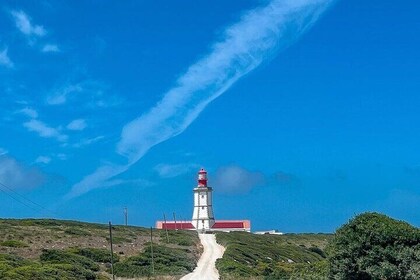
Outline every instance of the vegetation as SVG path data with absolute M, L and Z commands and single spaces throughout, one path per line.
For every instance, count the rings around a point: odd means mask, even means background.
M 356 279 L 360 280 L 381 279 L 395 280 L 400 279 L 420 279 L 420 229 L 414 227 L 404 222 L 395 220 L 383 215 L 375 213 L 365 213 L 354 218 L 337 230 L 336 234 L 329 247 L 330 279 Z
M 249 233 L 239 232 L 233 232 L 231 233 L 216 233 L 217 241 L 227 248 L 222 258 L 217 260 L 216 264 L 222 279 L 235 279 L 253 276 L 268 279 L 324 279 L 327 275 L 324 249 L 332 236 L 327 234 L 297 234 L 275 235 L 254 235 Z M 316 278 L 305 278 L 305 275 L 309 275 Z
M 223 258 L 218 260 L 216 264 L 222 279 L 282 279 L 319 280 L 326 279 L 349 280 L 409 280 L 420 279 L 420 230 L 404 222 L 398 221 L 377 213 L 365 213 L 354 218 L 337 230 L 336 235 L 312 234 L 288 234 L 280 236 L 268 235 L 262 235 L 258 236 L 246 233 L 217 233 L 217 241 L 225 246 L 226 250 Z
M 160 238 L 161 242 L 166 243 L 168 243 L 167 240 L 169 239 L 169 244 L 173 244 L 183 246 L 195 246 L 197 243 L 197 233 L 194 231 L 176 231 L 170 230 L 166 232 L 166 231 L 162 230 L 161 232 L 160 230 Z
M 0 246 L 1 246 L 17 248 L 28 247 L 28 245 L 24 242 L 17 240 L 7 240 L 2 242 L 1 241 Z
M 192 253 L 187 249 L 166 247 L 161 245 L 153 246 L 154 262 L 154 275 L 183 275 L 193 271 L 196 265 L 196 260 L 188 253 Z M 151 248 L 149 245 L 143 252 L 136 256 L 130 257 L 114 265 L 114 271 L 117 276 L 126 277 L 131 277 L 148 276 L 152 275 Z
M 310 280 L 338 279 L 349 280 L 409 280 L 420 279 L 420 229 L 377 213 L 365 213 L 354 218 L 337 230 L 336 234 L 308 234 L 256 235 L 242 232 L 216 233 L 217 241 L 226 248 L 223 258 L 217 260 L 216 264 L 222 279 Z M 33 279 L 38 280 L 100 280 L 109 279 L 109 269 L 110 257 L 107 225 L 91 224 L 72 221 L 42 220 L 0 220 L 0 279 L 11 280 Z M 201 253 L 197 234 L 192 231 L 165 231 L 153 230 L 154 275 L 179 277 L 192 271 Z M 150 229 L 134 227 L 114 226 L 114 271 L 118 277 L 148 277 L 152 275 L 150 236 Z
M 99 280 L 110 279 L 109 270 L 111 258 L 109 248 L 109 230 L 108 225 L 87 223 L 74 221 L 64 221 L 49 219 L 27 219 L 23 220 L 9 219 L 0 219 L 0 279 L 11 280 L 33 279 L 38 280 L 89 280 L 94 279 Z M 199 239 L 195 232 L 177 231 L 170 231 L 168 244 L 165 231 L 153 230 L 154 251 L 156 274 L 164 275 L 181 275 L 193 270 L 200 255 Z M 113 259 L 117 269 L 120 273 L 138 276 L 150 274 L 150 229 L 128 226 L 113 226 L 114 255 Z
M 109 251 L 109 250 L 104 249 L 90 248 L 72 248 L 67 251 L 69 252 L 86 257 L 92 260 L 93 261 L 101 263 L 110 263 L 111 261 L 111 255 Z M 114 253 L 113 255 L 113 259 L 114 263 L 119 261 L 119 257 L 118 255 Z
M 56 280 L 60 279 L 67 280 L 84 280 L 82 279 L 90 280 L 97 279 L 94 273 L 81 267 L 64 264 L 44 264 L 27 260 L 18 256 L 6 254 L 0 254 L 0 279 L 9 280 L 25 280 L 29 279 L 40 280 Z

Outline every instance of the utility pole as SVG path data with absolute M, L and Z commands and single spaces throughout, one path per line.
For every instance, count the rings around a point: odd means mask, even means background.
M 164 212 L 163 214 L 164 220 L 164 227 L 166 231 L 167 243 L 169 243 L 169 238 L 167 226 L 166 216 Z
M 152 273 L 154 276 L 154 260 L 153 245 L 153 230 L 151 226 L 150 230 L 151 246 L 151 259 L 152 263 L 151 261 L 152 267 Z
M 128 210 L 126 206 L 124 209 L 125 224 L 126 227 L 128 224 Z
M 110 241 L 111 257 L 111 267 L 112 279 L 115 280 L 114 270 L 113 263 L 113 247 L 112 230 L 112 225 L 110 221 L 109 224 L 109 233 Z
M 181 215 L 179 215 L 180 223 L 180 227 L 182 231 L 183 229 L 183 220 Z
M 175 230 L 178 230 L 177 225 L 175 212 L 173 212 L 173 216 L 175 224 Z

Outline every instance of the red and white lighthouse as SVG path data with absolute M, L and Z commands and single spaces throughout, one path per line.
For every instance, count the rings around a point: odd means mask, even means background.
M 215 223 L 212 204 L 212 188 L 207 185 L 207 172 L 202 168 L 198 173 L 198 183 L 197 187 L 193 189 L 194 195 L 194 207 L 192 219 L 192 223 L 196 230 L 203 232 L 211 229 Z
M 198 173 L 198 185 L 193 189 L 194 199 L 194 206 L 192 218 L 192 221 L 179 222 L 175 221 L 157 221 L 155 226 L 159 229 L 182 230 L 196 230 L 201 233 L 211 231 L 223 231 L 227 232 L 232 231 L 245 231 L 250 232 L 251 225 L 249 220 L 221 220 L 215 221 L 213 212 L 212 193 L 213 189 L 208 185 L 207 171 L 201 168 Z

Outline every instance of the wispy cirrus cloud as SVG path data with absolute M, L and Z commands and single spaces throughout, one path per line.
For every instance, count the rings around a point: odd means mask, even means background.
M 35 161 L 36 163 L 40 163 L 47 164 L 51 161 L 51 158 L 47 156 L 39 156 Z
M 72 121 L 65 127 L 69 130 L 77 131 L 81 131 L 85 129 L 87 126 L 86 121 L 83 119 L 77 119 Z
M 51 92 L 46 98 L 46 104 L 54 106 L 61 106 L 70 103 L 79 105 L 85 108 L 105 108 L 115 106 L 121 102 L 120 98 L 115 95 L 108 94 L 108 87 L 104 82 L 88 79 L 76 82 L 69 82 L 54 89 Z
M 210 52 L 191 66 L 187 70 L 177 81 L 175 86 L 168 91 L 156 106 L 124 126 L 121 134 L 121 138 L 117 145 L 117 153 L 128 159 L 126 165 L 109 164 L 101 166 L 93 173 L 87 176 L 81 181 L 74 185 L 68 197 L 80 195 L 92 189 L 100 187 L 109 179 L 125 171 L 133 164 L 143 157 L 150 148 L 181 133 L 195 120 L 208 104 L 222 94 L 241 78 L 275 55 L 279 51 L 285 49 L 294 42 L 317 21 L 321 15 L 334 0 L 272 0 L 266 6 L 252 10 L 244 14 L 239 22 L 226 28 L 222 39 L 212 45 Z
M 13 63 L 8 55 L 8 48 L 6 48 L 1 51 L 0 52 L 0 65 L 2 65 L 9 68 L 13 68 L 14 67 L 14 63 Z
M 29 107 L 26 107 L 20 110 L 16 111 L 16 113 L 20 113 L 25 115 L 29 117 L 34 119 L 38 117 L 38 114 L 36 110 Z
M 105 136 L 101 135 L 96 137 L 84 139 L 79 142 L 75 144 L 73 144 L 73 147 L 78 148 L 85 146 L 90 145 L 94 143 L 98 142 L 105 138 Z
M 75 94 L 81 92 L 83 89 L 81 84 L 69 84 L 59 89 L 52 94 L 53 95 L 48 96 L 46 101 L 48 105 L 61 105 L 66 103 L 69 95 Z
M 45 53 L 55 53 L 60 52 L 60 48 L 55 44 L 47 44 L 42 47 L 41 51 Z
M 185 164 L 159 164 L 155 166 L 154 170 L 158 173 L 160 177 L 167 178 L 171 178 L 179 176 L 189 172 L 193 169 L 197 169 L 201 166 L 199 164 L 191 163 L 187 163 Z
M 31 22 L 31 18 L 24 12 L 22 10 L 16 11 L 18 10 L 14 10 L 10 12 L 13 17 L 15 21 L 16 26 L 20 31 L 22 33 L 27 36 L 34 36 L 41 37 L 46 35 L 47 33 L 43 26 L 34 24 Z
M 8 151 L 7 150 L 0 147 L 0 156 L 2 156 L 8 153 Z
M 39 137 L 50 138 L 54 138 L 59 141 L 63 142 L 67 141 L 68 137 L 67 135 L 63 134 L 59 131 L 59 129 L 51 127 L 44 123 L 38 120 L 34 119 L 30 120 L 22 125 L 30 131 L 38 133 Z

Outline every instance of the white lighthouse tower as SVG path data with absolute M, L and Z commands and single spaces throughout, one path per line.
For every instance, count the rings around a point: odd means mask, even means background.
M 192 223 L 196 230 L 199 231 L 204 232 L 211 229 L 215 223 L 212 204 L 212 188 L 207 185 L 207 172 L 202 168 L 198 173 L 198 186 L 193 190 L 194 194 L 194 207 L 192 219 Z

